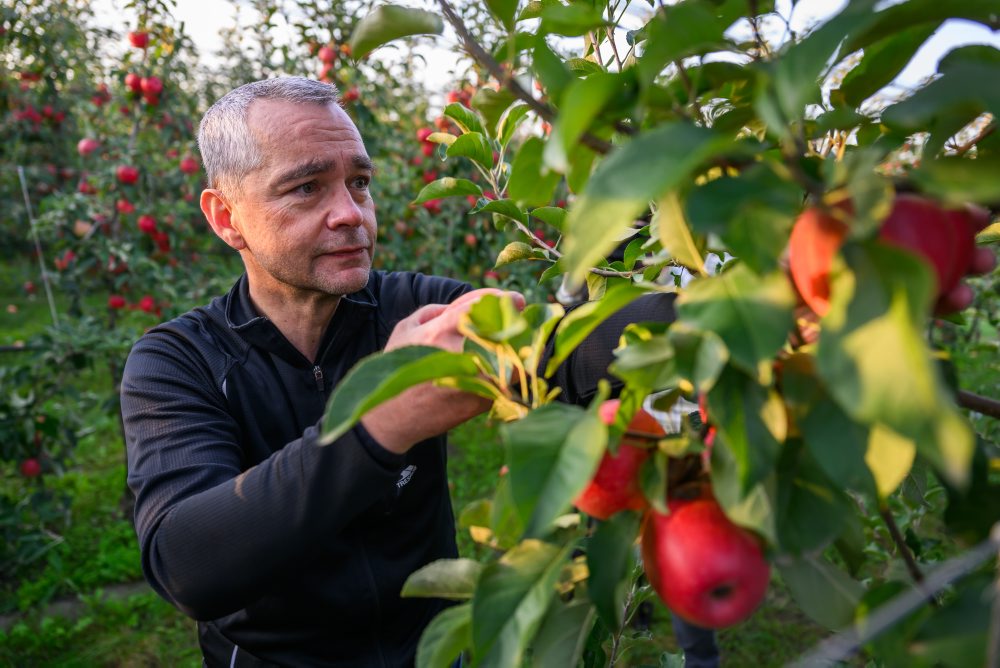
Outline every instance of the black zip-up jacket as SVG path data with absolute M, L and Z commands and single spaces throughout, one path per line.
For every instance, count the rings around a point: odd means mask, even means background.
M 201 644 L 208 665 L 368 666 L 411 666 L 421 631 L 448 602 L 398 596 L 405 579 L 416 569 L 436 559 L 458 556 L 447 480 L 445 435 L 422 441 L 403 456 L 385 450 L 359 425 L 328 446 L 317 446 L 318 426 L 332 389 L 360 359 L 383 348 L 395 324 L 426 303 L 447 303 L 472 288 L 454 280 L 411 273 L 373 272 L 366 288 L 341 300 L 322 341 L 315 366 L 293 347 L 268 319 L 254 313 L 244 275 L 227 295 L 149 331 L 135 344 L 126 364 L 121 391 L 128 457 L 128 483 L 136 497 L 135 519 L 145 577 L 159 594 L 198 621 Z M 620 312 L 599 337 L 591 336 L 585 364 L 565 363 L 556 379 L 569 400 L 584 403 L 606 369 L 619 332 L 629 320 L 672 320 L 672 296 L 657 295 L 654 308 Z

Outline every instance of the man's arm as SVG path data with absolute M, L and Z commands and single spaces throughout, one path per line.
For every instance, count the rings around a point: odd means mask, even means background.
M 159 332 L 140 341 L 128 358 L 122 384 L 122 407 L 128 447 L 128 481 L 136 496 L 136 523 L 145 574 L 155 588 L 187 614 L 198 619 L 209 619 L 232 613 L 261 595 L 277 572 L 308 556 L 319 540 L 335 534 L 394 485 L 404 457 L 382 450 L 359 426 L 325 448 L 317 444 L 318 430 L 314 427 L 264 461 L 244 471 L 239 427 L 227 411 L 221 391 L 215 387 L 210 371 L 174 336 Z

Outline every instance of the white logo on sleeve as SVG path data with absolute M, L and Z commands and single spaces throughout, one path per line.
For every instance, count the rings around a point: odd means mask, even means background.
M 416 470 L 416 465 L 409 465 L 402 470 L 399 478 L 396 484 L 398 490 L 400 489 L 408 483 L 414 474 Z

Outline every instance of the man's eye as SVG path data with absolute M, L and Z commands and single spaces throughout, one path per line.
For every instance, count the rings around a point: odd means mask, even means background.
M 312 181 L 301 184 L 294 189 L 299 193 L 305 195 L 310 195 L 315 193 L 318 189 L 317 185 L 315 181 Z
M 367 189 L 369 186 L 371 181 L 370 177 L 364 176 L 356 177 L 353 182 L 354 187 L 361 190 Z

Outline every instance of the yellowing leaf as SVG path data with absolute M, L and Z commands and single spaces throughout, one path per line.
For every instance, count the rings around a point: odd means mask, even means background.
M 678 194 L 673 190 L 668 192 L 659 200 L 657 210 L 652 222 L 652 226 L 658 235 L 662 245 L 675 260 L 689 269 L 697 273 L 704 274 L 705 270 L 703 252 L 696 241 L 685 217 Z
M 909 472 L 915 459 L 916 449 L 914 442 L 880 424 L 876 424 L 871 428 L 865 460 L 875 480 L 878 493 L 883 498 L 892 493 L 901 483 Z

